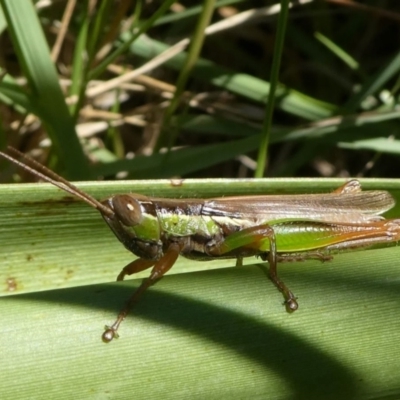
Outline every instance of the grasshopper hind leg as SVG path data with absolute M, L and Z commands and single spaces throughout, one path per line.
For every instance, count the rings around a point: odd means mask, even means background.
M 279 278 L 277 272 L 277 267 L 278 257 L 276 243 L 275 233 L 273 228 L 267 224 L 263 224 L 243 229 L 228 236 L 222 241 L 213 245 L 208 248 L 208 254 L 217 257 L 239 249 L 257 249 L 261 255 L 261 259 L 269 262 L 269 278 L 277 288 L 284 295 L 286 310 L 290 313 L 298 309 L 298 304 L 294 295 L 284 283 Z M 237 265 L 240 265 L 241 257 L 237 257 Z
M 269 267 L 268 274 L 269 278 L 275 286 L 282 294 L 284 298 L 284 304 L 287 312 L 292 313 L 298 309 L 298 304 L 297 299 L 290 289 L 286 285 L 278 276 L 277 269 L 277 264 L 278 258 L 276 246 L 275 237 L 270 241 L 270 251 L 266 256 L 262 256 L 261 259 L 268 261 Z

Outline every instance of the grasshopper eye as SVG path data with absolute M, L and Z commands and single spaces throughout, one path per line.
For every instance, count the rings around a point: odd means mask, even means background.
M 141 207 L 139 203 L 136 199 L 131 196 L 127 195 L 118 195 L 113 197 L 112 201 L 113 209 L 118 219 L 126 226 L 134 226 L 139 224 L 142 220 L 142 214 Z

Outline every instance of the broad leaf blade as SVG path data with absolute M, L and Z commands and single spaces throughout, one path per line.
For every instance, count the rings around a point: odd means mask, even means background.
M 1 365 L 0 397 L 69 399 L 78 391 L 81 398 L 103 397 L 120 398 L 239 398 L 300 399 L 375 398 L 400 394 L 400 364 L 396 353 L 400 325 L 396 316 L 399 300 L 399 247 L 339 254 L 329 264 L 313 261 L 281 265 L 278 273 L 299 298 L 300 310 L 289 316 L 284 310 L 281 296 L 266 278 L 264 271 L 255 266 L 169 275 L 149 291 L 121 327 L 120 338 L 107 345 L 100 340 L 104 325 L 113 322 L 118 311 L 141 280 L 109 283 L 120 269 L 124 256 L 129 261 L 133 258 L 113 237 L 97 213 L 84 204 L 73 201 L 58 190 L 44 185 L 2 185 L 0 197 L 4 219 L 0 237 L 3 262 L 1 272 L 4 287 L 17 293 L 28 287 L 30 292 L 4 297 L 0 303 L 4 334 L 0 346 L 1 354 L 6 362 Z M 339 185 L 340 180 L 299 180 L 187 181 L 176 187 L 170 181 L 124 182 L 79 185 L 100 199 L 114 193 L 132 191 L 167 197 L 210 196 L 232 194 L 306 192 L 328 191 Z M 13 248 L 17 252 L 24 242 L 34 250 L 41 244 L 45 233 L 42 265 L 34 267 L 35 258 L 27 260 L 25 248 L 15 266 L 21 275 L 13 281 L 5 265 Z M 395 180 L 367 181 L 363 188 L 390 188 L 397 198 L 400 183 Z M 209 268 L 207 264 L 184 260 L 184 268 Z M 51 287 L 61 287 L 59 276 L 69 288 L 42 291 Z M 70 274 L 61 265 L 80 266 Z M 91 280 L 103 284 L 75 287 L 79 284 L 90 284 Z M 51 260 L 60 264 L 52 271 Z M 397 207 L 392 215 L 400 215 Z M 103 259 L 101 267 L 95 265 Z

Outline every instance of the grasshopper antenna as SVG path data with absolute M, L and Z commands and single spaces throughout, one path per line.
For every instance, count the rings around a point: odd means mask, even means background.
M 71 194 L 77 197 L 98 210 L 102 214 L 113 218 L 114 214 L 112 209 L 104 205 L 93 197 L 77 188 L 76 186 L 38 162 L 14 148 L 10 146 L 6 149 L 15 156 L 23 159 L 26 163 L 20 161 L 8 154 L 0 151 L 0 156 L 8 160 L 33 175 L 38 177 Z

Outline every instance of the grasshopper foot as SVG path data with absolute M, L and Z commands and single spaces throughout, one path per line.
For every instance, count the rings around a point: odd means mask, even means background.
M 288 297 L 285 301 L 284 303 L 286 310 L 288 313 L 292 313 L 297 310 L 299 306 L 295 296 L 290 292 Z
M 105 326 L 105 331 L 102 335 L 102 340 L 104 343 L 108 343 L 112 341 L 114 338 L 117 339 L 119 338 L 119 334 L 117 332 L 118 326 L 119 328 L 119 322 L 118 324 L 114 324 L 111 326 Z

